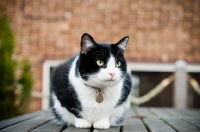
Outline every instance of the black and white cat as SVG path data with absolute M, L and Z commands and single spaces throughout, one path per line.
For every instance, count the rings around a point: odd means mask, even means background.
M 92 126 L 99 129 L 106 129 L 112 126 L 118 126 L 123 124 L 123 119 L 126 107 L 127 107 L 128 97 L 131 91 L 131 80 L 127 72 L 127 65 L 123 54 L 129 39 L 129 37 L 127 36 L 121 39 L 118 43 L 114 44 L 98 43 L 94 41 L 93 37 L 86 33 L 81 36 L 81 49 L 80 53 L 69 60 L 63 64 L 57 67 L 54 71 L 51 78 L 51 103 L 53 112 L 59 122 L 69 125 L 74 125 L 79 128 L 88 128 Z

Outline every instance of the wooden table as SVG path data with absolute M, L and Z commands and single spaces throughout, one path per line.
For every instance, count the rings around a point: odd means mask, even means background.
M 46 111 L 40 111 L 32 113 L 27 114 L 7 120 L 0 122 L 0 132 L 25 132 L 23 131 L 30 132 L 28 131 L 35 132 L 178 132 L 200 132 L 200 109 L 184 109 L 162 108 L 150 108 L 136 107 L 127 110 L 125 117 L 125 125 L 121 127 L 112 127 L 106 130 L 101 130 L 90 128 L 92 129 L 78 129 L 73 126 L 67 127 L 63 125 L 59 125 L 55 123 L 55 119 L 50 110 Z

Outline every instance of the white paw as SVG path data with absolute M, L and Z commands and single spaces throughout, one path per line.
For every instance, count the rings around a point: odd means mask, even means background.
M 90 128 L 92 125 L 93 124 L 84 119 L 78 118 L 76 118 L 75 121 L 75 126 L 78 128 Z
M 105 119 L 99 120 L 94 122 L 93 127 L 97 129 L 108 129 L 110 127 L 110 123 L 108 119 L 107 118 Z

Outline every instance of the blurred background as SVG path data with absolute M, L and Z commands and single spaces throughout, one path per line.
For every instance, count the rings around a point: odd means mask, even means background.
M 126 60 L 129 64 L 129 71 L 133 77 L 135 90 L 134 95 L 139 97 L 145 95 L 165 78 L 174 73 L 175 69 L 174 63 L 178 60 L 183 60 L 187 63 L 185 68 L 187 73 L 191 75 L 200 84 L 200 0 L 100 0 L 11 0 L 0 0 L 0 9 L 2 16 L 6 16 L 7 22 L 14 37 L 13 41 L 14 45 L 13 50 L 11 54 L 11 58 L 21 64 L 26 60 L 28 68 L 28 72 L 32 75 L 26 80 L 31 80 L 30 86 L 32 93 L 28 92 L 29 99 L 28 104 L 28 112 L 43 109 L 49 108 L 49 80 L 52 69 L 61 62 L 80 52 L 80 38 L 82 34 L 86 32 L 93 36 L 96 41 L 112 43 L 116 43 L 123 37 L 127 35 L 131 38 L 125 53 Z M 161 107 L 174 107 L 174 89 L 174 82 L 172 81 L 165 89 L 154 98 L 142 104 L 142 106 Z M 187 108 L 200 108 L 200 96 L 191 87 L 190 83 L 187 83 Z M 18 70 L 13 73 L 17 76 L 19 82 L 23 70 Z

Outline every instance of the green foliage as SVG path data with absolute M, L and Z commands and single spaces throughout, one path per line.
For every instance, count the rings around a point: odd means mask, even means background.
M 23 72 L 19 80 L 18 81 L 20 85 L 21 83 L 21 89 L 22 87 L 21 91 L 23 91 L 19 96 L 19 103 L 18 107 L 22 109 L 19 111 L 23 112 L 26 112 L 28 107 L 27 103 L 28 105 L 30 101 L 31 89 L 32 91 L 32 85 L 33 83 L 31 77 L 32 79 L 31 75 L 32 77 L 30 70 L 30 65 L 28 60 L 24 60 L 23 63 L 23 69 L 22 67 Z
M 32 85 L 32 80 L 30 70 L 30 65 L 28 61 L 27 60 L 22 62 L 20 68 L 17 69 L 17 65 L 21 63 L 17 62 L 12 59 L 12 56 L 15 44 L 14 37 L 13 33 L 9 24 L 9 22 L 5 15 L 0 15 L 0 114 L 1 112 L 0 120 L 1 120 L 15 116 L 23 113 L 27 111 Z M 15 74 L 16 70 L 21 70 L 22 72 L 18 80 Z

